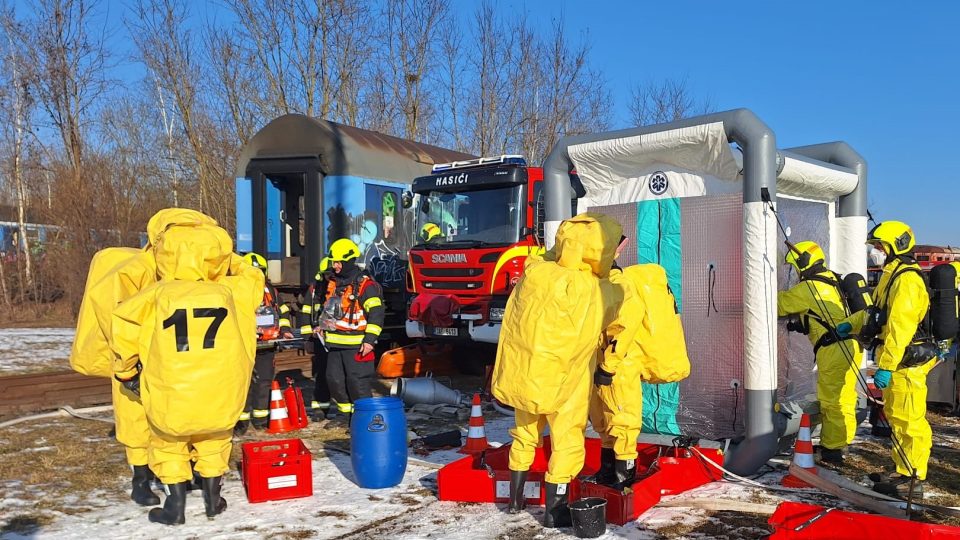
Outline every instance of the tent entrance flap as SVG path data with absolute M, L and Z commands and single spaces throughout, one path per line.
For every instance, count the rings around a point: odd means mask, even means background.
M 745 405 L 743 362 L 742 234 L 743 206 L 740 194 L 732 194 L 638 202 L 594 207 L 589 210 L 606 214 L 620 222 L 625 231 L 636 231 L 636 238 L 632 238 L 617 261 L 622 266 L 653 262 L 663 265 L 680 310 L 691 370 L 690 377 L 678 383 L 644 385 L 643 431 L 647 433 L 681 434 L 710 439 L 735 438 L 744 435 Z M 733 381 L 738 381 L 737 389 L 731 387 Z
M 816 376 L 813 347 L 806 335 L 786 330 L 786 321 L 781 321 L 778 325 L 778 376 L 779 400 L 783 402 L 798 402 L 803 406 L 816 400 Z M 791 241 L 796 242 L 807 240 L 816 242 L 826 253 L 829 266 L 834 259 L 829 255 L 833 253 L 830 230 L 835 205 L 819 201 L 799 199 L 785 196 L 777 196 L 777 211 L 784 225 L 790 227 Z M 778 289 L 787 290 L 798 282 L 798 275 L 792 267 L 783 263 L 787 248 L 782 241 L 778 243 L 777 261 L 778 265 Z

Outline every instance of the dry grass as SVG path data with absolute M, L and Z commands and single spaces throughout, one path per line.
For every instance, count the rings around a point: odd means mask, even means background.
M 538 525 L 524 525 L 509 530 L 497 536 L 497 540 L 532 540 L 544 537 L 544 529 Z
M 79 496 L 81 501 L 85 495 L 95 492 L 98 502 L 126 501 L 128 496 L 126 489 L 118 480 L 130 475 L 122 447 L 108 435 L 111 425 L 100 422 L 72 419 L 58 419 L 45 424 L 21 425 L 5 429 L 0 442 L 0 478 L 6 479 L 0 486 L 0 497 L 26 501 L 35 513 L 45 518 L 55 512 L 76 514 L 96 509 L 82 504 L 67 507 L 61 502 L 68 496 Z
M 76 316 L 70 303 L 65 298 L 54 302 L 46 303 L 30 303 L 16 304 L 7 309 L 0 312 L 0 328 L 64 328 L 76 326 Z
M 769 534 L 770 530 L 767 524 L 768 516 L 724 511 L 725 512 L 708 512 L 704 515 L 709 519 L 695 523 L 688 522 L 679 516 L 676 523 L 649 529 L 642 523 L 637 524 L 638 528 L 656 533 L 658 539 L 687 538 L 716 538 L 752 540 Z

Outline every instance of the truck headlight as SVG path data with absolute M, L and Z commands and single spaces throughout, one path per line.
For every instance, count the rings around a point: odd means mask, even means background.
M 505 312 L 505 308 L 493 307 L 495 308 L 490 308 L 489 313 L 489 319 L 492 321 L 502 321 Z

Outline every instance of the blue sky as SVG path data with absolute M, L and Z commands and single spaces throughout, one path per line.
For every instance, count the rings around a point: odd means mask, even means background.
M 717 111 L 741 107 L 752 109 L 775 131 L 779 148 L 841 140 L 846 141 L 867 159 L 869 170 L 869 206 L 876 220 L 897 219 L 912 225 L 920 243 L 960 245 L 960 153 L 953 148 L 958 144 L 957 127 L 960 122 L 960 48 L 956 26 L 960 20 L 960 3 L 909 3 L 850 1 L 808 1 L 787 3 L 775 1 L 701 2 L 689 0 L 654 1 L 500 0 L 501 8 L 527 10 L 536 19 L 563 14 L 565 26 L 571 34 L 586 31 L 593 46 L 592 62 L 605 74 L 616 97 L 615 127 L 627 122 L 626 101 L 633 84 L 670 78 L 684 79 L 696 94 L 708 97 Z
M 493 0 L 500 12 L 525 11 L 534 23 L 548 31 L 551 18 L 563 16 L 565 28 L 577 39 L 584 35 L 592 45 L 591 64 L 603 72 L 614 94 L 613 129 L 627 125 L 629 88 L 640 83 L 682 78 L 696 95 L 707 98 L 716 110 L 746 107 L 758 114 L 775 131 L 780 148 L 840 140 L 846 141 L 867 159 L 869 168 L 869 206 L 876 219 L 898 219 L 912 225 L 920 243 L 960 245 L 960 152 L 956 152 L 956 126 L 960 125 L 960 52 L 956 27 L 960 19 L 960 2 L 921 3 L 807 0 L 800 2 L 744 0 L 738 2 L 611 0 Z M 129 46 L 120 18 L 129 15 L 124 2 L 108 1 L 100 7 L 109 14 L 112 39 L 121 47 Z M 225 17 L 221 4 L 212 1 L 193 9 L 201 17 Z M 460 17 L 470 18 L 480 0 L 451 0 Z M 18 0 L 21 9 L 30 3 Z

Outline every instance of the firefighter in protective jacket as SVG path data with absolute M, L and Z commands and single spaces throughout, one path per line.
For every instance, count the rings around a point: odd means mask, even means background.
M 276 347 L 271 341 L 279 338 L 290 339 L 294 337 L 291 331 L 291 311 L 288 305 L 279 302 L 278 290 L 267 280 L 264 287 L 263 300 L 257 311 L 257 326 L 258 342 L 253 373 L 245 407 L 234 430 L 235 434 L 240 435 L 246 432 L 250 424 L 259 429 L 266 429 L 269 423 L 269 410 L 271 385 L 274 378 Z M 258 254 L 252 252 L 244 255 L 243 259 L 250 265 L 266 274 L 267 267 L 265 258 Z
M 168 494 L 162 508 L 153 508 L 149 514 L 150 521 L 166 524 L 183 524 L 186 489 L 193 477 L 191 459 L 200 478 L 207 517 L 212 517 L 224 511 L 226 503 L 220 495 L 223 474 L 228 471 L 232 430 L 243 407 L 249 386 L 256 345 L 256 308 L 262 303 L 264 275 L 232 254 L 232 242 L 223 228 L 207 225 L 178 227 L 167 230 L 155 248 L 159 281 L 114 309 L 112 323 L 115 377 L 141 398 L 151 431 L 148 456 L 150 467 L 165 485 Z
M 321 261 L 312 283 L 302 291 L 298 317 L 299 331 L 305 342 L 305 351 L 312 354 L 312 374 L 314 378 L 314 389 L 310 406 L 310 415 L 314 421 L 319 421 L 325 418 L 330 407 L 330 392 L 327 381 L 327 351 L 314 332 L 314 328 L 319 326 L 319 318 L 323 310 L 324 300 L 328 283 L 332 276 L 329 258 L 325 257 Z
M 111 315 L 115 307 L 156 281 L 155 247 L 170 229 L 200 225 L 217 225 L 215 220 L 195 210 L 171 208 L 158 211 L 147 223 L 148 244 L 144 249 L 122 248 L 107 248 L 97 253 L 91 262 L 82 303 L 78 317 L 76 338 L 72 348 L 70 362 L 73 369 L 83 374 L 110 378 L 112 382 L 112 400 L 114 411 L 116 439 L 124 446 L 127 460 L 133 470 L 131 499 L 140 505 L 152 506 L 160 503 L 160 499 L 149 488 L 154 476 L 148 465 L 149 427 L 143 406 L 138 397 L 125 388 L 113 376 L 113 364 Z M 169 249 L 172 243 L 168 239 L 166 243 Z
M 327 358 L 327 380 L 331 396 L 336 403 L 338 411 L 349 416 L 353 411 L 353 405 L 356 399 L 371 397 L 371 384 L 374 373 L 374 347 L 382 331 L 384 312 L 381 288 L 376 281 L 357 266 L 356 260 L 360 255 L 360 248 L 349 239 L 339 239 L 332 244 L 328 255 L 333 273 L 327 284 L 326 294 L 316 331 L 329 352 Z

